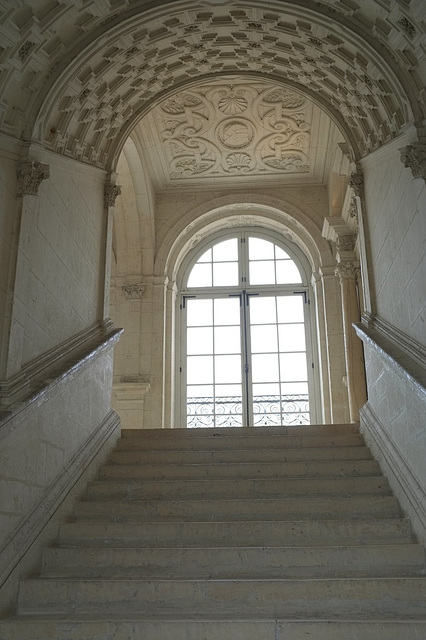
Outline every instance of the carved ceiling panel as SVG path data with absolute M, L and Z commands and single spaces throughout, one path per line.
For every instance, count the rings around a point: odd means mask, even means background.
M 139 122 L 141 140 L 145 141 L 149 151 L 146 155 L 151 167 L 152 178 L 158 189 L 180 183 L 194 182 L 198 178 L 250 178 L 263 178 L 302 174 L 322 180 L 322 174 L 317 172 L 317 148 L 321 145 L 322 153 L 326 152 L 330 133 L 335 130 L 329 119 L 325 117 L 320 118 L 319 109 L 300 93 L 267 83 L 249 83 L 235 79 L 228 84 L 218 82 L 183 91 L 164 101 Z M 322 170 L 326 161 L 323 156 L 320 160 Z

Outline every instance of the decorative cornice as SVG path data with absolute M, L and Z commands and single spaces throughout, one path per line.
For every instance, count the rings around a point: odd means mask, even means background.
M 17 171 L 17 196 L 32 195 L 38 195 L 39 188 L 42 181 L 50 177 L 50 168 L 48 164 L 45 164 L 35 161 L 26 160 L 18 164 Z
M 107 208 L 115 206 L 115 202 L 117 197 L 121 194 L 122 187 L 119 185 L 106 184 L 104 192 L 104 204 L 105 208 Z
M 351 174 L 348 180 L 348 184 L 350 188 L 354 191 L 354 195 L 363 198 L 364 194 L 364 180 L 362 172 L 355 172 Z
M 401 159 L 402 162 L 406 168 L 410 168 L 414 179 L 421 178 L 426 181 L 426 144 L 414 143 L 400 149 Z
M 134 300 L 141 299 L 146 291 L 146 286 L 143 282 L 138 284 L 126 284 L 121 287 L 125 297 L 128 300 Z
M 344 262 L 340 263 L 336 266 L 334 271 L 336 276 L 341 280 L 348 279 L 358 279 L 360 274 L 360 267 L 358 262 L 352 262 Z

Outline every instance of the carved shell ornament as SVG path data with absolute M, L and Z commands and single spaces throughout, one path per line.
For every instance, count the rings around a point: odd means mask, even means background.
M 228 155 L 226 159 L 227 167 L 230 173 L 248 173 L 253 169 L 250 155 L 246 153 L 234 153 Z
M 218 103 L 218 107 L 221 112 L 227 115 L 236 115 L 243 112 L 247 109 L 248 103 L 247 99 L 237 91 L 230 91 L 226 93 L 221 91 L 222 96 Z

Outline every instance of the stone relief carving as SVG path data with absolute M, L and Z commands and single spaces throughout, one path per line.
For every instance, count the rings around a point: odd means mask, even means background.
M 357 234 L 352 234 L 348 235 L 341 235 L 336 237 L 336 242 L 337 248 L 339 252 L 350 252 L 354 250 L 357 238 Z
M 137 300 L 142 298 L 146 290 L 146 286 L 143 282 L 138 284 L 130 284 L 122 285 L 122 290 L 127 301 L 128 300 Z
M 17 170 L 17 192 L 18 196 L 31 195 L 38 195 L 38 191 L 41 183 L 44 179 L 48 179 L 50 176 L 50 169 L 48 164 L 44 164 L 36 161 L 26 161 L 19 163 Z
M 341 279 L 359 279 L 360 275 L 360 267 L 358 262 L 350 261 L 352 262 L 342 262 L 338 264 L 335 268 L 335 275 Z
M 353 189 L 355 195 L 363 199 L 364 193 L 364 181 L 363 176 L 361 172 L 354 172 L 349 178 L 348 183 L 349 187 Z
M 352 197 L 350 201 L 349 208 L 349 217 L 354 218 L 355 218 L 356 221 L 358 221 L 358 213 L 357 204 L 355 198 L 356 197 Z
M 296 92 L 266 85 L 245 83 L 234 85 L 217 85 L 202 87 L 176 95 L 154 110 L 154 119 L 159 137 L 167 149 L 166 153 L 170 178 L 174 180 L 190 178 L 201 174 L 205 176 L 244 175 L 251 173 L 306 173 L 310 171 L 310 160 L 309 156 L 311 104 L 301 95 Z
M 104 193 L 104 204 L 105 208 L 107 208 L 115 206 L 116 199 L 121 193 L 121 189 L 122 189 L 120 185 L 113 185 L 109 184 L 105 186 Z
M 426 144 L 415 143 L 412 145 L 408 145 L 400 150 L 401 160 L 406 168 L 410 168 L 414 178 L 422 178 L 426 181 Z

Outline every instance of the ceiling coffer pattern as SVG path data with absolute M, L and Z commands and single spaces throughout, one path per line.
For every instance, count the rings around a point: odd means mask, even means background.
M 23 3 L 17 0 L 0 0 L 1 73 L 0 130 L 24 138 L 38 140 L 57 152 L 100 166 L 108 166 L 117 150 L 117 143 L 150 105 L 168 89 L 200 77 L 232 73 L 253 72 L 306 90 L 340 114 L 365 153 L 393 137 L 413 118 L 411 109 L 416 109 L 415 120 L 422 120 L 425 101 L 423 78 L 425 5 L 423 0 L 381 0 L 322 0 L 304 2 L 252 1 L 250 7 L 237 1 L 159 2 L 148 12 L 145 0 L 112 0 Z
M 170 180 L 200 177 L 232 176 L 254 174 L 306 173 L 310 171 L 309 160 L 310 122 L 312 106 L 303 95 L 277 87 L 263 89 L 247 84 L 202 87 L 196 90 L 182 92 L 158 106 L 152 114 L 160 139 L 164 146 Z

